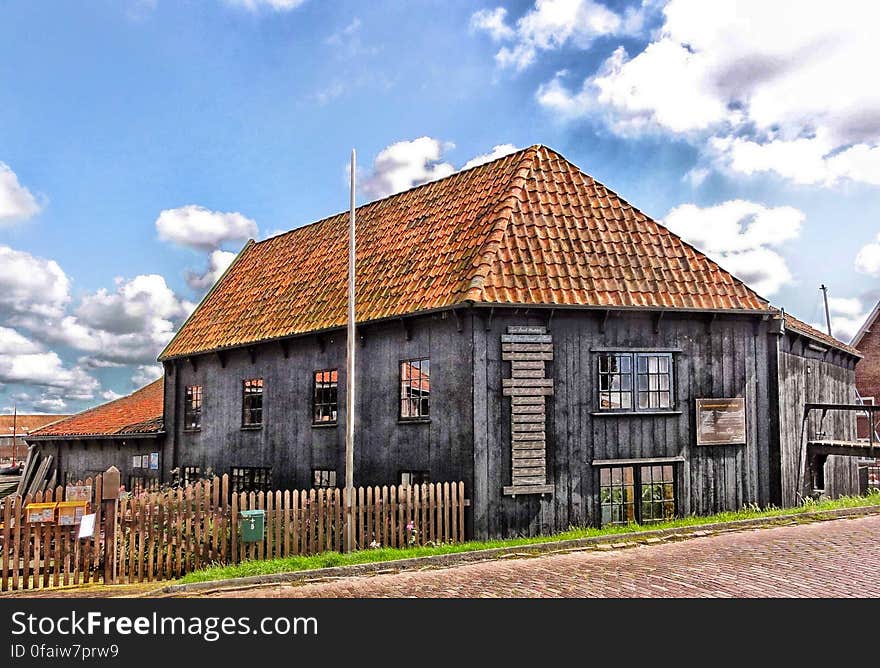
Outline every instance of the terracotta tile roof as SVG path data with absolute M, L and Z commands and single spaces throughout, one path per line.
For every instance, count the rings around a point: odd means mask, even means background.
M 784 314 L 786 327 L 817 340 L 822 343 L 836 347 L 857 356 L 862 357 L 862 355 L 856 348 L 841 341 L 817 329 L 787 313 Z
M 367 321 L 474 302 L 480 303 L 715 310 L 768 310 L 768 303 L 731 274 L 548 148 L 536 145 L 505 157 L 357 208 L 357 321 Z M 258 243 L 250 242 L 163 352 L 160 360 L 345 325 L 348 213 L 342 213 Z
M 93 408 L 47 426 L 32 433 L 29 437 L 102 436 L 159 433 L 163 430 L 163 406 L 164 382 L 161 378 L 131 394 Z
M 28 433 L 46 425 L 69 417 L 69 415 L 24 414 L 19 413 L 15 420 L 12 414 L 5 415 L 0 415 L 0 438 L 12 435 L 12 429 L 15 421 L 16 433 L 21 434 Z

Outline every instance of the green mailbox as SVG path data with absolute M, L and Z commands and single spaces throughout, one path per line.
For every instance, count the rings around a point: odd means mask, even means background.
M 265 519 L 265 511 L 261 509 L 247 510 L 240 511 L 240 522 L 241 540 L 244 542 L 258 542 L 262 540 L 264 535 Z

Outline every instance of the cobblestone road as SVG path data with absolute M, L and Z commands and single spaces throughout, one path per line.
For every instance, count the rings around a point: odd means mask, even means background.
M 674 542 L 607 551 L 591 551 L 484 562 L 445 569 L 342 579 L 330 582 L 293 586 L 274 586 L 222 594 L 245 597 L 731 597 L 880 597 L 880 516 L 856 518 L 730 533 Z

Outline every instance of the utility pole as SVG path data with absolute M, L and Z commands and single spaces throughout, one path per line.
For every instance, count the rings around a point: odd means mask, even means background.
M 822 291 L 823 295 L 825 314 L 826 320 L 827 332 L 831 337 L 832 333 L 832 329 L 829 308 L 827 292 L 827 288 L 825 284 L 820 284 L 820 290 Z
M 15 466 L 16 462 L 16 449 L 17 427 L 17 402 L 13 403 L 14 412 L 13 419 L 12 452 L 12 466 Z
M 355 262 L 356 258 L 355 221 L 355 205 L 356 151 L 352 148 L 351 157 L 350 189 L 349 253 L 348 270 L 348 308 L 346 377 L 347 384 L 346 397 L 345 477 L 346 517 L 346 551 L 352 551 L 354 547 L 354 524 L 352 514 L 352 507 L 354 492 L 353 482 L 355 418 L 355 353 L 356 349 L 355 342 L 356 333 L 355 320 Z

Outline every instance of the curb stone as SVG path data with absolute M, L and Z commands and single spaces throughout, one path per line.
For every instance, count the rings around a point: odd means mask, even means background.
M 782 515 L 654 530 L 649 530 L 489 549 L 386 561 L 209 581 L 168 585 L 143 594 L 147 597 L 162 595 L 168 596 L 213 593 L 226 590 L 238 590 L 271 585 L 299 585 L 349 577 L 398 573 L 404 571 L 436 569 L 492 560 L 529 558 L 558 552 L 584 550 L 610 551 L 638 546 L 645 543 L 652 545 L 670 540 L 676 541 L 707 537 L 717 534 L 752 529 L 768 528 L 799 523 L 851 518 L 880 514 L 880 505 L 875 505 Z

